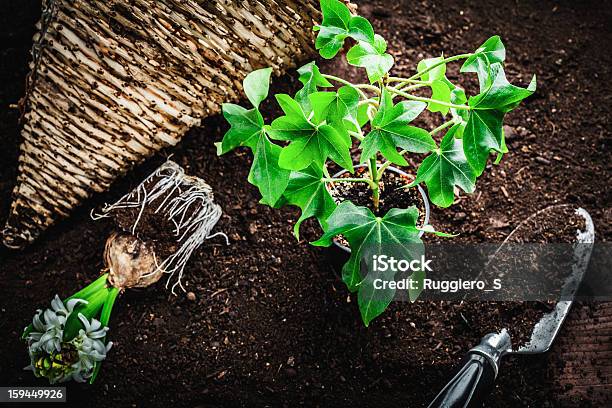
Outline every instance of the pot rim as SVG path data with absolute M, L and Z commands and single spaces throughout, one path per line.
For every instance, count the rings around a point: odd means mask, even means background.
M 423 188 L 419 185 L 416 185 L 417 188 L 423 200 L 425 209 L 425 217 L 423 223 L 421 227 L 429 223 L 430 210 L 430 205 L 426 194 Z M 409 174 L 402 170 L 392 166 L 388 166 L 387 170 L 391 171 L 402 176 L 410 177 Z M 349 247 L 338 243 L 336 239 L 333 239 L 333 244 L 346 252 L 350 253 L 351 251 Z M 348 170 L 344 169 L 332 175 L 333 178 L 337 178 L 348 172 Z M 354 166 L 354 169 L 363 168 L 368 166 L 365 164 L 361 164 Z M 421 237 L 424 233 L 424 231 L 420 231 L 418 236 Z M 381 165 L 377 164 L 378 169 Z

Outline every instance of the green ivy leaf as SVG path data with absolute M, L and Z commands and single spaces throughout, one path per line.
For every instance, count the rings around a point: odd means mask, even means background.
M 341 28 L 348 30 L 348 26 L 351 18 L 351 14 L 347 6 L 343 2 L 336 0 L 321 0 L 320 3 L 323 19 L 322 26 L 329 26 Z
M 312 165 L 302 170 L 291 172 L 288 185 L 284 193 L 284 196 L 289 204 L 298 206 L 301 210 L 301 214 L 294 227 L 294 234 L 299 240 L 299 229 L 301 224 L 304 220 L 313 216 L 317 218 L 322 226 L 326 226 L 326 220 L 337 206 L 329 193 L 323 180 L 322 168 Z
M 450 101 L 452 104 L 461 105 L 465 104 L 467 102 L 467 98 L 464 90 L 461 88 L 453 84 L 446 78 L 445 82 L 451 91 L 450 96 Z M 469 117 L 469 111 L 465 109 L 450 108 L 451 115 L 456 123 L 461 123 L 464 127 Z M 459 136 L 455 136 L 459 138 Z
M 505 48 L 499 36 L 493 36 L 486 41 L 475 51 L 474 55 L 471 56 L 465 61 L 460 70 L 461 73 L 473 72 L 477 73 L 479 79 L 481 93 L 486 86 L 486 81 L 488 77 L 488 73 L 491 65 L 495 63 L 502 63 L 505 59 Z
M 536 89 L 536 76 L 534 75 L 528 87 L 526 88 L 517 87 L 509 83 L 505 75 L 502 65 L 498 62 L 490 66 L 489 76 L 486 89 L 479 94 L 470 98 L 469 104 L 472 109 L 496 109 L 505 112 L 507 112 L 515 108 L 521 101 L 534 93 Z
M 393 65 L 394 61 L 393 57 L 389 54 L 385 52 L 387 45 L 385 40 L 380 35 L 375 35 L 373 43 L 361 41 L 350 49 L 347 55 L 347 61 L 352 65 L 365 68 L 369 81 L 373 83 L 379 80 L 390 70 Z
M 251 168 L 248 178 L 249 182 L 259 188 L 262 197 L 261 203 L 274 206 L 285 190 L 288 184 L 290 171 L 279 167 L 279 158 L 282 148 L 272 143 L 268 138 L 265 133 L 261 133 L 254 154 L 253 162 Z
M 416 178 L 409 188 L 422 182 L 426 183 L 430 200 L 436 205 L 440 207 L 448 207 L 454 202 L 454 187 L 458 186 L 466 192 L 471 194 L 474 190 L 476 177 L 467 160 L 463 151 L 462 140 L 454 137 L 462 125 L 456 124 L 446 134 L 441 142 L 440 149 L 427 157 L 421 164 L 418 169 Z
M 239 146 L 249 146 L 253 152 L 254 157 L 248 178 L 249 182 L 258 188 L 262 196 L 261 202 L 272 206 L 278 201 L 287 185 L 289 177 L 289 170 L 280 168 L 278 163 L 282 148 L 274 144 L 269 140 L 264 129 L 264 119 L 257 108 L 248 110 L 238 105 L 230 104 L 223 104 L 223 115 L 231 126 L 221 142 L 216 144 L 219 156 Z M 250 74 L 245 81 L 245 91 L 253 104 L 259 104 L 267 95 L 267 81 L 265 89 L 257 88 L 255 80 L 269 81 L 269 72 L 260 69 L 256 75 Z
M 426 81 L 432 81 L 441 80 L 445 78 L 446 68 L 446 64 L 442 64 L 421 75 L 421 80 Z M 425 59 L 420 61 L 417 66 L 417 71 L 419 72 L 423 71 L 436 64 L 443 60 L 443 56 L 439 57 Z
M 289 145 L 283 148 L 279 157 L 279 165 L 283 168 L 293 170 L 301 170 L 307 167 L 312 163 L 322 166 L 327 158 L 330 158 L 339 165 L 352 172 L 353 168 L 349 150 L 350 146 L 350 138 L 340 133 L 330 125 L 318 123 L 314 123 L 307 119 L 299 103 L 286 94 L 278 94 L 276 97 L 285 115 L 273 121 L 267 132 L 272 139 L 290 141 Z M 314 106 L 314 118 L 322 116 L 318 106 Z
M 341 135 L 332 127 L 328 125 L 322 125 L 311 133 L 311 135 L 305 138 L 296 139 L 282 150 L 279 160 L 279 165 L 287 169 L 298 170 L 302 169 L 313 163 L 322 166 L 324 162 L 328 157 L 344 168 L 352 172 L 353 168 L 349 152 L 349 147 Z
M 490 66 L 486 89 L 479 94 L 470 98 L 468 103 L 471 108 L 463 135 L 464 143 L 464 150 L 468 161 L 478 176 L 482 173 L 491 150 L 503 154 L 507 152 L 503 131 L 503 118 L 505 113 L 513 109 L 524 99 L 532 94 L 536 88 L 536 77 L 534 76 L 528 88 L 520 88 L 509 83 L 506 78 L 501 63 L 495 63 Z
M 222 141 L 215 143 L 217 147 L 217 154 L 222 155 L 240 146 L 248 146 L 254 150 L 260 135 L 263 131 L 264 121 L 260 111 L 256 108 L 248 110 L 238 105 L 226 103 L 222 105 L 223 116 L 230 124 L 230 128 L 226 133 Z
M 217 154 L 222 155 L 240 146 L 248 146 L 254 151 L 261 135 L 263 134 L 264 121 L 262 116 L 258 109 L 259 104 L 268 96 L 270 79 L 272 68 L 264 68 L 252 72 L 247 75 L 243 81 L 243 87 L 248 99 L 255 108 L 248 110 L 236 104 L 226 103 L 222 105 L 222 109 L 223 115 L 230 125 L 230 129 L 226 133 L 222 141 L 214 144 L 217 146 Z
M 374 34 L 372 26 L 367 19 L 359 16 L 352 16 L 347 6 L 339 0 L 321 0 L 321 8 L 323 15 L 323 20 L 320 26 L 315 27 L 319 32 L 315 41 L 315 47 L 323 58 L 329 59 L 334 57 L 344 44 L 344 40 L 349 36 L 358 41 L 374 42 Z
M 272 68 L 263 68 L 250 73 L 244 78 L 243 83 L 244 91 L 252 105 L 256 108 L 258 108 L 260 103 L 267 97 L 269 91 L 270 77 L 272 72 Z
M 431 99 L 436 99 L 442 102 L 450 103 L 451 93 L 455 86 L 445 77 L 446 69 L 446 64 L 442 64 L 421 75 L 421 80 L 431 82 L 430 87 L 432 91 Z M 433 66 L 443 60 L 443 56 L 439 57 L 421 60 L 416 67 L 419 72 L 423 71 Z M 430 102 L 427 107 L 428 110 L 432 112 L 439 112 L 443 115 L 447 114 L 450 108 L 444 105 L 432 102 Z
M 466 60 L 461 68 L 461 73 L 470 72 L 476 72 L 478 67 L 476 63 L 477 59 L 484 59 L 490 64 L 504 62 L 506 53 L 505 47 L 499 36 L 495 35 L 486 40 L 475 52 L 475 53 Z
M 471 110 L 469 114 L 469 118 L 465 126 L 463 137 L 463 144 L 465 155 L 476 176 L 480 176 L 486 166 L 487 159 L 491 150 L 501 152 L 503 143 L 503 121 L 504 113 L 500 111 L 491 109 L 487 110 Z
M 372 43 L 375 41 L 375 36 L 372 25 L 366 18 L 359 16 L 352 16 L 349 25 L 349 36 L 357 41 L 362 41 Z
M 432 94 L 431 98 L 442 102 L 449 103 L 451 102 L 451 90 L 447 84 L 442 80 L 436 80 L 431 83 Z M 446 115 L 449 111 L 450 108 L 448 106 L 433 102 L 429 102 L 427 109 L 432 112 L 439 112 L 443 115 Z
M 336 98 L 331 105 L 327 116 L 329 120 L 334 122 L 339 121 L 348 117 L 355 120 L 358 120 L 358 106 L 360 98 L 357 90 L 350 86 L 344 86 L 339 88 L 336 94 Z
M 361 104 L 363 105 L 358 105 L 356 113 L 354 115 L 350 114 L 349 117 L 344 119 L 343 122 L 346 129 L 355 132 L 359 132 L 364 125 L 369 122 L 369 117 L 367 113 L 369 105 L 367 104 Z
M 313 110 L 313 115 L 311 119 L 315 124 L 319 124 L 326 120 L 329 107 L 336 98 L 336 93 L 332 92 L 316 92 L 308 96 Z
M 344 45 L 344 41 L 347 36 L 346 30 L 333 27 L 320 26 L 320 30 L 315 42 L 315 48 L 319 50 L 320 55 L 326 59 L 332 59 Z
M 278 118 L 273 121 L 271 126 L 267 130 L 268 134 L 274 139 L 281 140 L 292 140 L 295 138 L 310 136 L 314 125 L 307 119 L 301 106 L 293 99 L 289 95 L 283 94 L 274 95 L 285 114 L 285 115 Z
M 352 86 L 343 86 L 336 92 L 318 92 L 310 95 L 311 104 L 317 108 L 313 110 L 316 112 L 314 119 L 316 123 L 320 123 L 325 120 L 329 123 L 340 123 L 345 117 L 349 116 L 351 120 L 356 119 L 359 100 L 359 94 Z
M 321 8 L 323 15 L 323 21 L 317 28 L 319 32 L 315 41 L 315 47 L 319 52 L 322 57 L 328 59 L 333 58 L 342 47 L 345 39 L 348 35 L 348 27 L 350 22 L 351 16 L 350 12 L 344 4 L 337 0 L 321 0 Z
M 310 103 L 308 96 L 313 93 L 318 91 L 318 87 L 331 87 L 333 86 L 320 72 L 314 60 L 298 69 L 300 83 L 301 81 L 303 85 L 303 88 L 297 92 L 295 98 L 303 107 L 304 111 L 309 112 L 311 111 Z
M 377 277 L 385 279 L 393 279 L 393 275 L 381 277 L 381 273 L 369 273 L 364 277 L 361 272 L 361 259 L 370 259 L 374 255 L 382 255 L 393 256 L 397 259 L 411 260 L 420 257 L 424 252 L 424 247 L 419 237 L 419 230 L 415 227 L 419 213 L 415 206 L 405 209 L 392 209 L 382 218 L 375 216 L 367 207 L 359 207 L 348 201 L 343 201 L 333 212 L 327 220 L 327 227 L 323 236 L 312 244 L 318 246 L 329 246 L 332 242 L 332 238 L 340 234 L 349 242 L 352 254 L 342 270 L 343 279 L 350 291 L 359 291 L 358 296 L 359 306 L 363 322 L 366 326 L 386 309 L 395 295 L 395 290 L 383 291 L 374 289 L 373 280 Z
M 358 107 L 357 116 L 356 115 L 357 122 L 360 128 L 370 121 L 367 111 L 368 112 L 369 105 L 368 104 L 364 104 Z
M 432 151 L 437 147 L 435 142 L 428 132 L 420 128 L 407 125 L 425 109 L 426 103 L 414 101 L 403 101 L 393 106 L 392 95 L 384 88 L 379 108 L 371 123 L 372 129 L 361 143 L 362 154 L 360 159 L 362 163 L 375 156 L 379 151 L 390 161 L 399 165 L 407 165 L 406 161 L 397 151 L 397 147 L 416 153 L 424 153 Z

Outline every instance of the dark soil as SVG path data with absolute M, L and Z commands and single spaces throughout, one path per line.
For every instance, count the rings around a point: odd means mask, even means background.
M 415 206 L 419 212 L 417 226 L 423 226 L 425 219 L 425 204 L 417 188 L 406 188 L 414 178 L 410 179 L 409 177 L 395 173 L 389 169 L 383 173 L 383 176 L 379 183 L 379 205 L 377 210 L 372 199 L 372 192 L 366 183 L 332 183 L 328 185 L 328 189 L 335 202 L 338 204 L 343 201 L 348 200 L 359 206 L 364 206 L 368 208 L 377 216 L 383 217 L 390 209 L 397 208 L 405 209 L 411 206 Z M 346 172 L 339 176 L 340 178 L 355 177 L 369 177 L 369 173 L 366 167 L 356 168 L 353 174 Z M 345 247 L 349 247 L 348 241 L 341 235 L 334 238 L 334 241 Z M 337 255 L 344 261 L 344 257 L 340 254 Z
M 166 194 L 161 195 L 153 201 L 142 207 L 127 207 L 115 208 L 109 212 L 110 218 L 117 229 L 130 234 L 134 233 L 141 240 L 151 243 L 155 249 L 155 253 L 162 260 L 173 254 L 178 248 L 180 243 L 176 234 L 176 226 L 173 221 L 168 215 L 167 212 L 162 210 L 158 211 L 160 205 L 171 200 L 181 193 L 176 189 L 169 189 Z M 150 192 L 153 187 L 160 181 L 160 177 L 156 176 L 145 182 L 143 186 L 146 191 Z M 190 208 L 185 215 L 188 217 L 192 215 L 193 208 Z M 180 188 L 189 188 L 185 183 Z M 138 220 L 135 229 L 134 224 Z
M 576 213 L 575 206 L 567 205 L 554 205 L 541 210 L 536 214 L 526 219 L 517 227 L 508 241 L 515 243 L 527 243 L 531 242 L 548 243 L 574 243 L 577 235 L 577 231 L 585 231 L 586 225 L 584 218 Z
M 349 296 L 338 274 L 330 268 L 324 251 L 305 244 L 321 235 L 315 221 L 303 224 L 303 242 L 295 242 L 291 229 L 299 214 L 295 208 L 271 209 L 258 204 L 258 191 L 245 182 L 251 157 L 244 150 L 216 158 L 214 145 L 228 128 L 222 117 L 212 117 L 189 133 L 180 145 L 166 152 L 190 174 L 205 178 L 225 212 L 216 228 L 230 235 L 230 248 L 221 239 L 208 241 L 189 261 L 185 284 L 195 296 L 171 296 L 161 283 L 147 289 L 128 291 L 116 303 L 109 336 L 115 344 L 94 386 L 68 384 L 68 399 L 73 406 L 370 406 L 425 406 L 445 383 L 458 359 L 493 327 L 534 320 L 523 305 L 436 302 L 396 303 L 367 329 L 362 326 L 354 296 Z M 605 84 L 611 73 L 612 59 L 606 44 L 612 43 L 610 7 L 598 2 L 513 2 L 486 0 L 471 4 L 452 1 L 360 2 L 361 12 L 387 40 L 398 64 L 394 74 L 410 73 L 419 58 L 470 51 L 492 34 L 501 34 L 508 50 L 506 71 L 511 82 L 525 85 L 534 72 L 538 74 L 538 92 L 507 118 L 506 134 L 511 153 L 482 176 L 473 195 L 463 195 L 450 210 L 433 208 L 431 222 L 439 230 L 460 234 L 456 242 L 500 242 L 524 219 L 541 208 L 562 202 L 585 207 L 594 219 L 599 241 L 611 238 L 610 173 L 610 93 Z M 23 370 L 28 356 L 18 336 L 37 308 L 46 307 L 54 294 L 70 295 L 95 277 L 102 266 L 103 245 L 113 226 L 89 219 L 89 209 L 124 195 L 165 159 L 157 156 L 115 185 L 109 193 L 98 196 L 23 252 L 0 251 L 0 295 L 2 299 L 0 326 L 0 385 L 45 384 Z M 0 148 L 0 218 L 5 220 L 16 175 L 19 136 L 18 112 L 7 107 L 22 95 L 31 38 L 39 11 L 37 2 L 8 2 L 0 14 L 1 73 Z M 487 407 L 611 406 L 612 388 L 606 383 L 593 384 L 598 399 L 589 402 L 593 393 L 569 393 L 550 366 L 559 367 L 564 354 L 576 349 L 560 348 L 550 355 L 510 358 L 505 361 Z M 322 71 L 356 78 L 357 72 L 338 59 L 323 64 Z M 277 80 L 274 91 L 294 92 L 298 87 L 296 74 Z M 587 362 L 595 371 L 606 365 L 606 353 Z M 419 124 L 432 127 L 440 123 L 428 114 Z M 268 121 L 279 109 L 270 102 L 264 115 Z M 585 319 L 586 305 L 568 321 Z M 601 331 L 603 344 L 612 344 L 608 331 Z M 468 89 L 475 84 L 473 77 L 464 84 Z M 455 81 L 456 67 L 448 75 Z
M 488 262 L 487 275 L 491 279 L 501 276 L 514 282 L 509 291 L 514 291 L 520 281 L 520 286 L 525 293 L 507 293 L 507 298 L 537 298 L 552 309 L 554 305 L 560 298 L 562 287 L 573 271 L 573 267 L 576 250 L 585 248 L 585 244 L 576 244 L 578 231 L 585 232 L 586 228 L 585 218 L 575 212 L 575 207 L 567 205 L 556 205 L 541 210 L 522 222 L 508 237 L 492 259 Z
M 416 206 L 419 212 L 419 221 L 416 225 L 422 225 L 425 217 L 425 205 L 421 196 L 417 188 L 405 188 L 410 184 L 413 179 L 396 173 L 390 170 L 383 172 L 383 177 L 379 184 L 379 205 L 378 210 L 374 208 L 371 191 L 366 183 L 334 183 L 329 186 L 330 192 L 335 201 L 339 203 L 345 200 L 350 200 L 356 205 L 368 207 L 376 216 L 384 216 L 391 208 L 407 208 L 411 206 Z M 355 174 L 345 173 L 339 177 L 370 177 L 367 168 L 360 168 L 355 170 Z

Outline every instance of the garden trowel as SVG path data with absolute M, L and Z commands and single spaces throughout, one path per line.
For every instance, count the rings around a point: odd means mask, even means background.
M 559 300 L 552 311 L 544 315 L 535 325 L 529 341 L 524 345 L 516 349 L 512 347 L 510 336 L 505 328 L 499 333 L 490 333 L 483 337 L 479 345 L 471 349 L 464 358 L 459 370 L 429 405 L 429 408 L 464 408 L 481 406 L 483 400 L 492 389 L 499 371 L 501 358 L 509 354 L 532 354 L 543 353 L 549 350 L 556 336 L 572 305 L 574 296 L 581 282 L 589 261 L 594 240 L 594 228 L 592 220 L 587 211 L 580 208 L 575 212 L 584 218 L 586 226 L 584 231 L 578 231 L 577 244 L 574 248 L 574 261 L 571 274 L 565 279 L 561 291 Z

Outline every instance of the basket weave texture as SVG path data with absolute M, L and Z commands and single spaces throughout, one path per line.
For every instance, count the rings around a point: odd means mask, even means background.
M 190 127 L 198 125 L 202 118 L 219 112 L 222 102 L 240 100 L 242 92 L 242 78 L 254 69 L 269 65 L 278 74 L 313 55 L 312 23 L 319 18 L 316 0 L 195 1 L 191 0 L 45 0 L 32 51 L 33 58 L 25 95 L 21 103 L 23 126 L 18 178 L 14 192 L 10 215 L 3 233 L 3 241 L 8 247 L 21 248 L 38 237 L 46 228 L 69 213 L 92 193 L 105 191 L 115 179 L 164 147 L 175 145 Z

